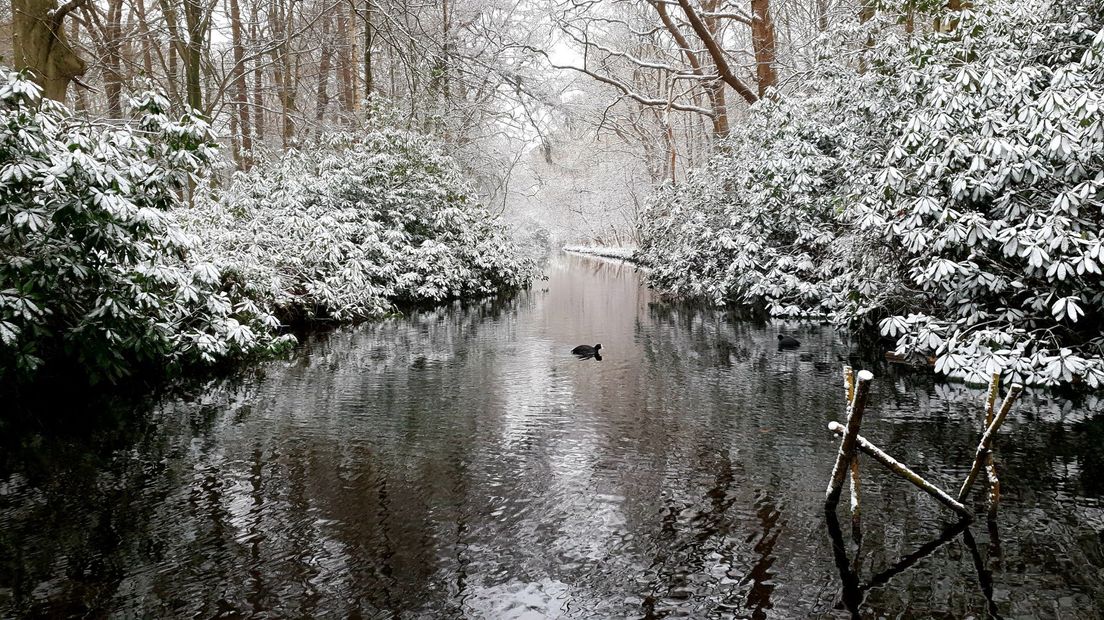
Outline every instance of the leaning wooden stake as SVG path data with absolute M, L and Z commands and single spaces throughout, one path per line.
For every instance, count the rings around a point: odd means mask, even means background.
M 835 507 L 838 503 L 844 481 L 850 469 L 850 465 L 855 452 L 856 443 L 873 375 L 869 371 L 863 370 L 858 373 L 854 396 L 849 406 L 846 431 L 841 442 L 826 494 L 826 506 Z
M 856 446 L 858 450 L 874 459 L 892 471 L 910 482 L 959 514 L 965 517 L 972 518 L 972 512 L 961 503 L 939 488 L 929 482 L 902 463 L 887 454 L 862 436 L 855 436 Z M 834 421 L 829 423 L 828 428 L 833 432 L 840 435 L 844 435 L 845 427 Z
M 1013 384 L 1005 398 L 999 411 L 984 432 L 978 446 L 973 464 L 967 478 L 961 488 L 957 498 L 959 502 L 965 501 L 978 475 L 990 456 L 990 448 L 996 432 L 1003 423 L 1011 408 L 1022 392 L 1023 388 L 1020 384 Z

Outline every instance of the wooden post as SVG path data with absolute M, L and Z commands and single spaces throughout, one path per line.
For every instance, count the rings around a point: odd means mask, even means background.
M 934 498 L 964 517 L 972 518 L 972 513 L 961 502 L 957 501 L 941 489 L 932 484 L 903 464 L 893 458 L 861 436 L 856 435 L 854 440 L 858 450 L 872 458 L 927 493 Z M 845 428 L 837 422 L 832 421 L 828 426 L 829 430 L 846 437 Z
M 969 473 L 958 494 L 958 501 L 965 501 L 978 475 L 986 462 L 990 452 L 990 447 L 996 432 L 1003 423 L 1011 408 L 1022 392 L 1023 388 L 1020 384 L 1013 384 L 1005 398 L 1000 409 L 983 434 L 978 446 L 973 464 Z
M 854 396 L 848 411 L 846 431 L 843 436 L 826 493 L 825 505 L 834 508 L 838 503 L 844 480 L 847 475 L 855 451 L 856 441 L 860 427 L 873 376 L 869 371 L 864 370 L 857 373 L 857 383 Z
M 990 425 L 994 417 L 996 401 L 999 395 L 1000 373 L 993 373 L 992 375 L 986 400 L 986 412 L 983 430 Z
M 995 465 L 993 454 L 990 450 L 987 455 L 985 469 L 989 487 L 988 504 L 988 513 L 990 517 L 995 516 L 1000 499 L 1000 483 Z M 983 430 L 991 424 L 994 418 L 996 402 L 999 395 L 1000 373 L 993 373 L 986 402 L 986 410 Z
M 847 402 L 849 406 L 853 403 L 855 394 L 855 374 L 851 366 L 844 366 L 844 372 L 846 395 Z
M 859 472 L 859 456 L 856 452 L 852 456 L 850 464 L 850 507 L 852 515 L 852 536 L 856 545 L 860 545 L 861 537 L 861 492 Z M 846 396 L 846 400 L 849 410 L 853 403 L 855 394 L 855 373 L 851 366 L 845 366 L 844 373 Z

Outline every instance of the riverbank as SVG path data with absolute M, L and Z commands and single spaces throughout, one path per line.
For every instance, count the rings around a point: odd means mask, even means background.
M 639 250 L 637 247 L 622 247 L 579 245 L 564 245 L 561 250 L 570 253 L 587 255 L 620 260 L 643 266 L 641 262 L 635 257 Z

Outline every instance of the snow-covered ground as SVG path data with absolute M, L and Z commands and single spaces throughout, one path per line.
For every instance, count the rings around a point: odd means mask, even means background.
M 634 255 L 639 250 L 635 247 L 613 247 L 601 246 L 579 245 L 565 245 L 562 249 L 567 252 L 592 255 L 635 262 Z

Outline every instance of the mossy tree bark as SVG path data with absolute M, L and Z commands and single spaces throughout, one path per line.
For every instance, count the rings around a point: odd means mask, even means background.
M 45 96 L 56 101 L 64 101 L 68 85 L 75 78 L 84 74 L 87 66 L 68 43 L 64 27 L 64 17 L 88 0 L 69 0 L 59 7 L 57 0 L 12 0 L 14 65 L 17 70 L 30 69 L 36 83 L 43 87 Z

